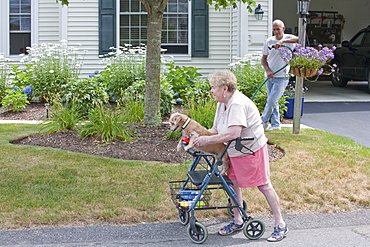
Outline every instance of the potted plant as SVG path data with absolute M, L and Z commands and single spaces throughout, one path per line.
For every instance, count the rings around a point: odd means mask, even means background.
M 287 118 L 293 118 L 294 112 L 295 93 L 295 81 L 291 81 L 286 88 L 285 92 L 284 93 L 284 97 L 286 102 L 285 105 L 287 108 L 286 112 L 285 110 L 284 113 L 284 117 Z M 303 115 L 304 107 L 304 97 L 305 93 L 308 89 L 308 87 L 303 87 L 302 90 L 302 101 L 301 116 Z
M 333 68 L 328 63 L 334 56 L 335 46 L 331 48 L 325 47 L 321 45 L 318 46 L 318 50 L 312 47 L 304 47 L 298 44 L 293 51 L 285 47 L 279 48 L 279 52 L 286 63 L 290 65 L 290 72 L 295 75 L 301 77 L 311 77 L 317 74 L 320 75 L 324 73 L 327 74 L 332 72 Z M 335 67 L 337 65 L 332 65 Z

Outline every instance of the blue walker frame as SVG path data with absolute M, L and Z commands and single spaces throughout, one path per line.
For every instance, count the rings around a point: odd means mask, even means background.
M 242 216 L 244 224 L 243 231 L 245 236 L 250 240 L 258 239 L 262 236 L 265 230 L 264 223 L 247 215 L 246 211 L 237 199 L 237 195 L 231 186 L 232 182 L 226 177 L 222 176 L 218 168 L 223 163 L 222 159 L 225 154 L 232 143 L 235 142 L 235 149 L 243 153 L 245 153 L 241 150 L 248 150 L 246 154 L 251 154 L 255 153 L 241 143 L 242 141 L 253 140 L 253 138 L 247 138 L 239 137 L 228 142 L 225 148 L 219 157 L 194 150 L 195 149 L 188 149 L 187 152 L 192 155 L 194 159 L 187 173 L 187 178 L 184 180 L 180 190 L 187 190 L 188 183 L 192 183 L 196 187 L 199 192 L 193 200 L 193 202 L 186 211 L 182 209 L 179 209 L 179 217 L 182 224 L 185 225 L 189 222 L 188 229 L 188 235 L 194 243 L 204 243 L 209 235 L 204 225 L 196 221 L 195 214 L 195 210 L 226 209 L 230 210 L 229 213 L 232 213 L 232 208 L 238 208 Z M 229 198 L 229 206 L 202 207 L 197 207 L 198 203 L 207 189 L 224 189 Z M 206 162 L 206 164 L 209 169 L 203 170 L 196 170 L 199 163 L 203 158 Z M 185 221 L 180 218 L 180 214 L 185 217 Z M 208 185 L 219 185 L 215 188 L 211 187 Z M 234 202 L 236 206 L 232 206 L 230 199 Z M 173 181 L 169 183 L 181 182 L 183 181 Z M 187 145 L 187 143 L 183 143 L 183 147 Z M 188 218 L 190 213 L 190 219 L 186 219 Z

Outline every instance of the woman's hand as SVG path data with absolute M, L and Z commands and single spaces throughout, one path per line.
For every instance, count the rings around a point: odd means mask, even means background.
M 195 147 L 203 146 L 208 145 L 209 141 L 209 136 L 200 136 L 196 138 L 193 143 Z
M 236 125 L 234 126 L 230 126 L 226 132 L 219 134 L 208 136 L 200 136 L 198 137 L 193 141 L 193 145 L 196 147 L 203 146 L 211 144 L 220 143 L 225 143 L 240 136 L 243 127 L 241 126 Z

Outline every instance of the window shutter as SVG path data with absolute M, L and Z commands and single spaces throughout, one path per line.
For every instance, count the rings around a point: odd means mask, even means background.
M 109 48 L 113 46 L 114 48 L 116 45 L 116 0 L 99 0 L 99 54 L 102 55 L 107 53 L 111 51 Z
M 208 57 L 209 55 L 209 16 L 207 0 L 193 0 L 192 3 L 192 41 L 191 45 L 192 49 L 192 57 Z

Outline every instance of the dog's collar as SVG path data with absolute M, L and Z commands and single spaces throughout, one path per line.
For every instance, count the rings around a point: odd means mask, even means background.
M 190 122 L 191 118 L 188 118 L 185 122 L 183 126 L 182 125 L 182 129 L 185 129 Z

